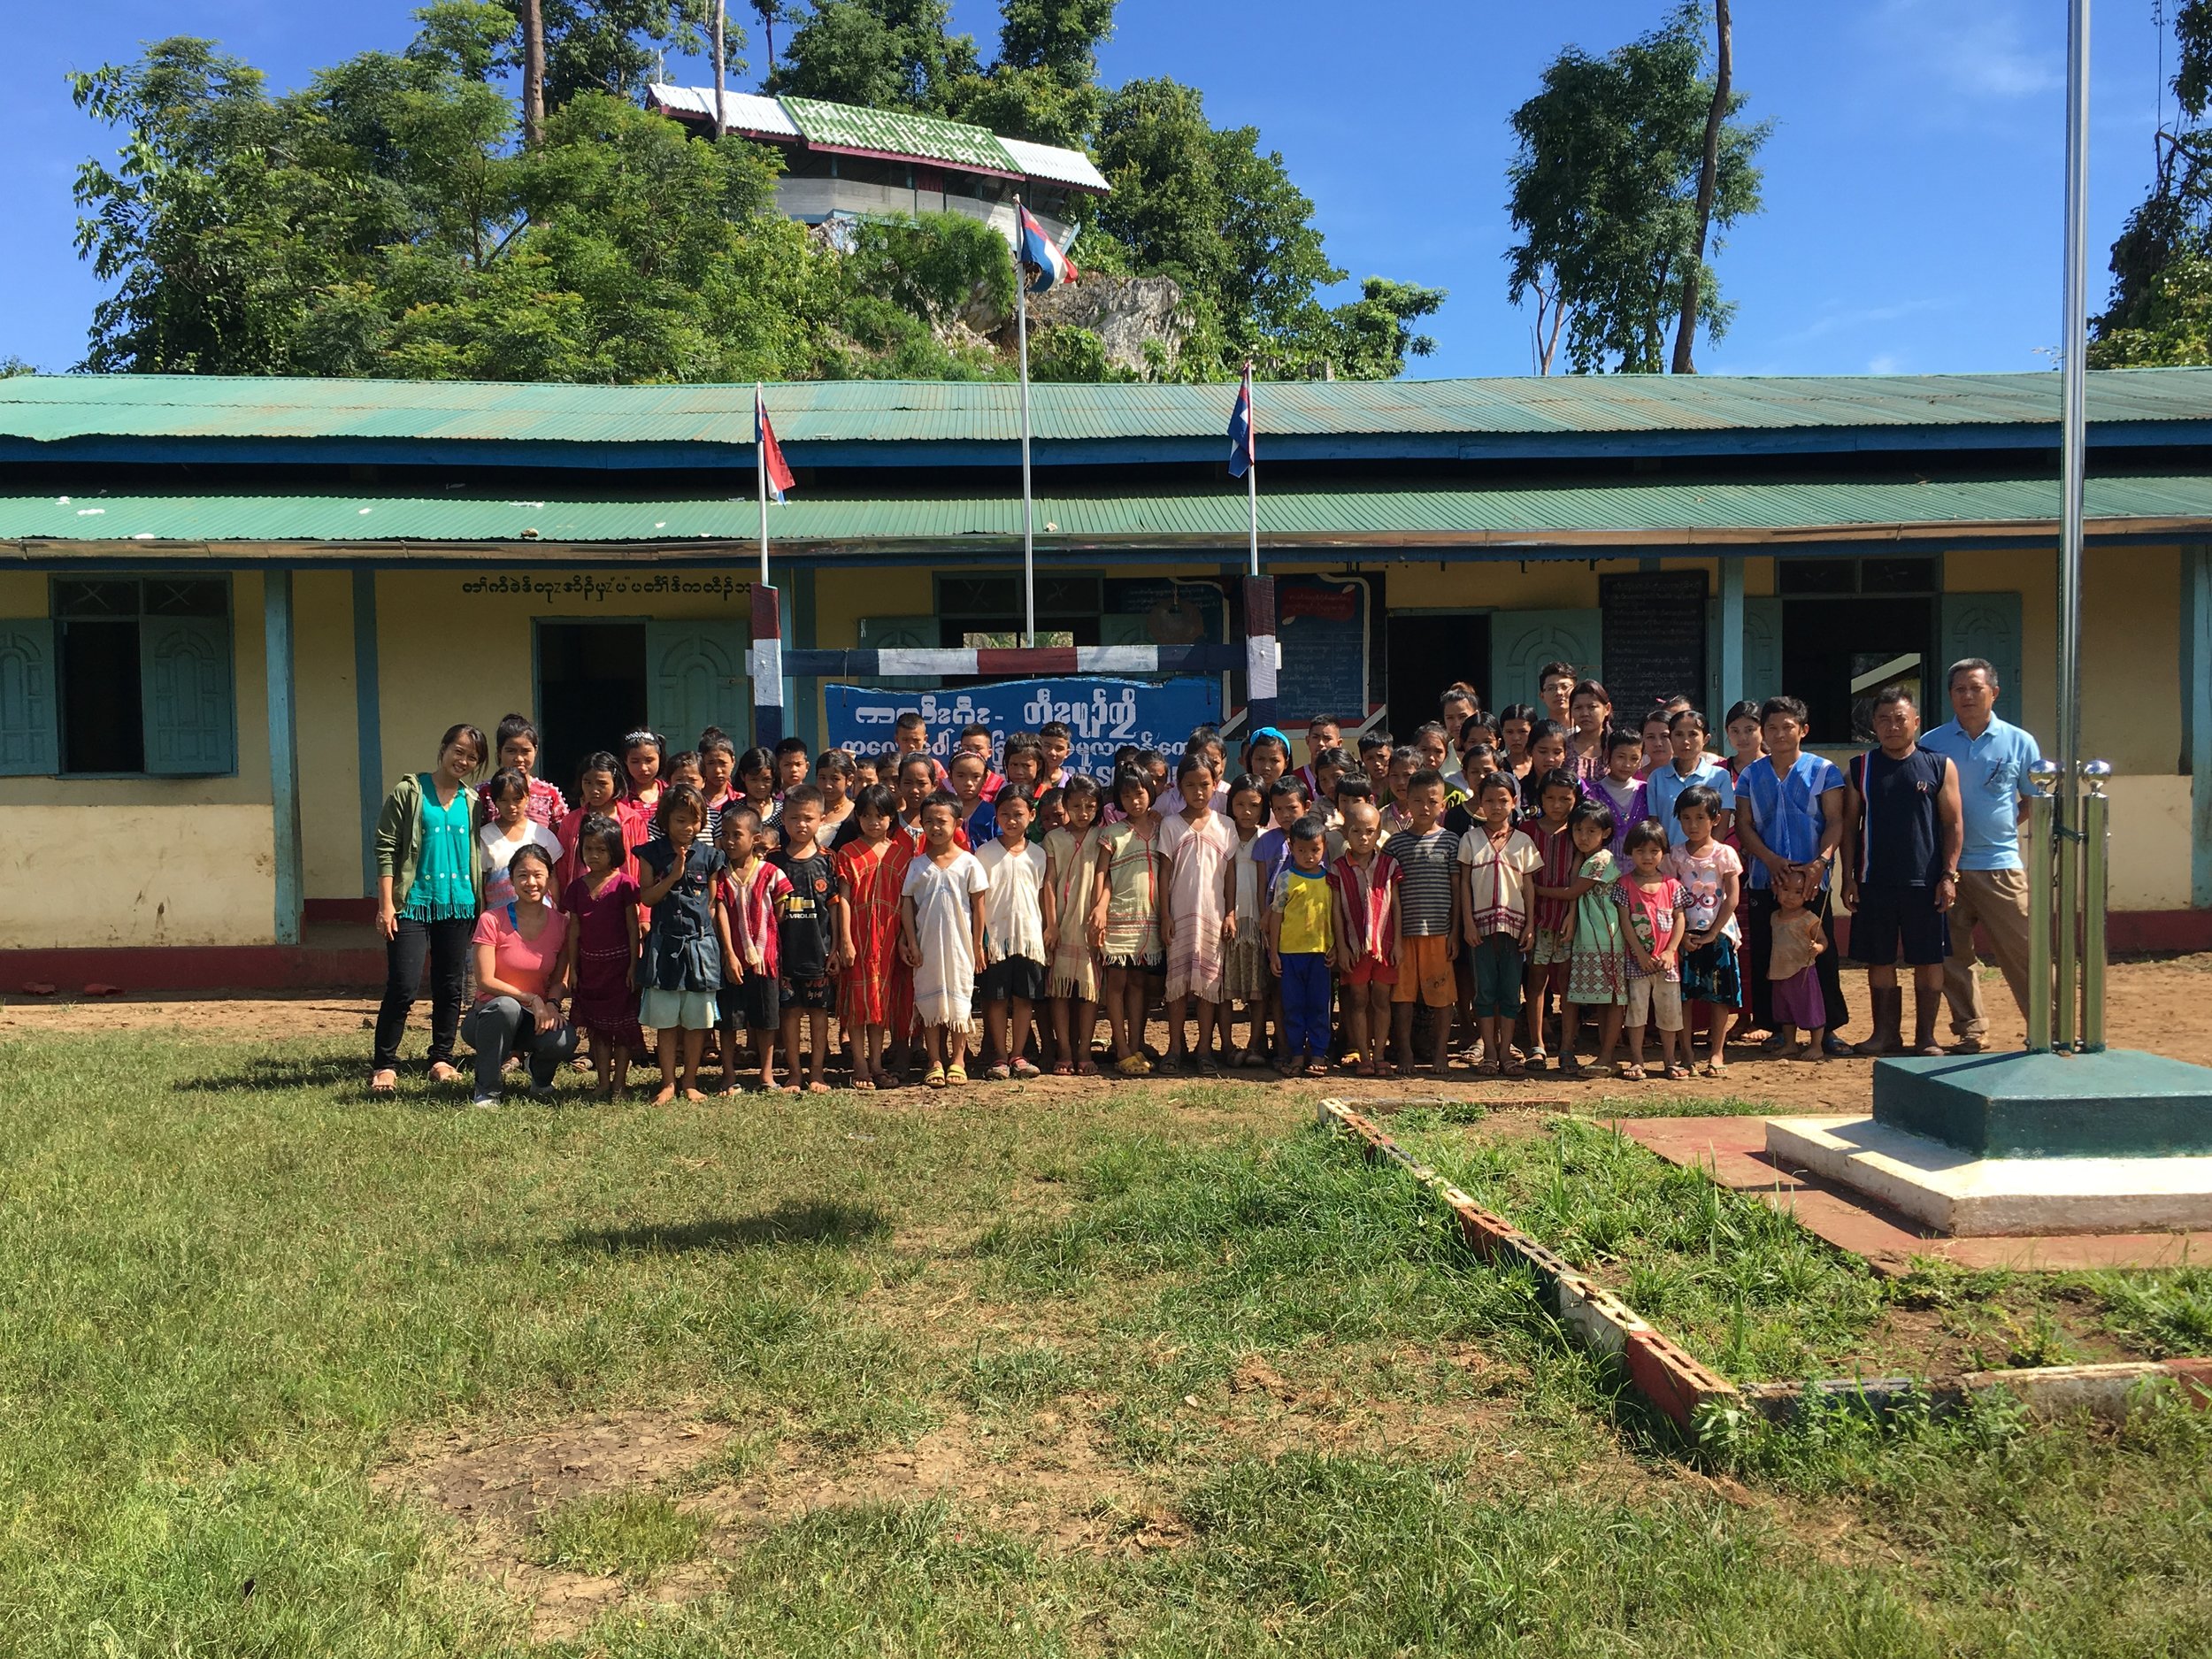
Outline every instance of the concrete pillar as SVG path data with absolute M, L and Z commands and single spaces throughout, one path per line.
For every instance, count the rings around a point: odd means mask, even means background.
M 274 939 L 280 946 L 300 943 L 303 885 L 296 731 L 296 698 L 292 574 L 288 569 L 272 569 L 265 574 L 263 586 L 275 882 Z

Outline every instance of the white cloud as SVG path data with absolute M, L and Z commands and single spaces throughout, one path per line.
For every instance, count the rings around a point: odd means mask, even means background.
M 1830 311 L 1801 327 L 1776 337 L 1776 343 L 1787 345 L 1809 342 L 1832 334 L 1886 325 L 1928 311 L 1955 309 L 1959 302 L 1951 297 L 1926 296 L 1885 304 Z
M 1879 375 L 1895 374 L 1904 372 L 1903 363 L 1901 357 L 1893 354 L 1878 354 L 1867 363 L 1865 373 Z

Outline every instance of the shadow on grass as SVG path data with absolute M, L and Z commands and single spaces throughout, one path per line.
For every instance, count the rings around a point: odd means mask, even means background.
M 171 1085 L 174 1093 L 218 1093 L 303 1089 L 348 1089 L 365 1098 L 370 1061 L 365 1052 L 358 1055 L 303 1056 L 273 1055 L 255 1056 L 231 1069 L 179 1079 Z
M 572 1250 L 612 1255 L 715 1253 L 797 1244 L 818 1244 L 847 1249 L 890 1233 L 890 1220 L 876 1207 L 837 1202 L 787 1201 L 770 1210 L 739 1217 L 711 1217 L 680 1223 L 645 1224 L 620 1228 L 572 1230 L 561 1241 Z

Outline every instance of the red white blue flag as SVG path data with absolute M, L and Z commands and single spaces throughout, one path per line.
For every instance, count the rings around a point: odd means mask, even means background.
M 763 388 L 757 383 L 756 395 L 756 441 L 768 490 L 780 503 L 784 498 L 785 492 L 794 488 L 795 479 L 774 434 L 766 411 Z
M 1256 462 L 1251 374 L 1250 365 L 1246 365 L 1240 391 L 1234 403 L 1228 426 L 1231 447 L 1229 471 L 1233 477 L 1242 478 Z
M 1020 262 L 1037 272 L 1030 285 L 1031 292 L 1045 293 L 1059 283 L 1075 283 L 1079 273 L 1071 258 L 1054 242 L 1025 206 L 1018 204 Z

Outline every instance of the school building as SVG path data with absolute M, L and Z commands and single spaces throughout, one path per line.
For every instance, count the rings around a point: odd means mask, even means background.
M 568 788 L 579 758 L 644 722 L 687 744 L 710 721 L 744 733 L 757 527 L 751 387 L 565 387 L 77 375 L 0 380 L 0 988 L 357 983 L 381 974 L 367 929 L 375 812 L 394 778 L 427 766 L 447 726 L 531 711 L 547 734 L 541 771 Z M 1277 586 L 1280 719 L 1294 730 L 1316 710 L 1409 733 L 1455 678 L 1479 687 L 1488 707 L 1533 698 L 1536 665 L 1562 657 L 1605 679 L 1624 714 L 1678 688 L 1724 704 L 1786 689 L 1809 703 L 1820 746 L 1851 748 L 1878 684 L 1917 679 L 1942 720 L 1942 665 L 1971 654 L 2000 664 L 2005 715 L 2053 737 L 2059 377 L 2033 374 L 1826 379 L 1607 377 L 1262 386 L 1258 396 L 1261 555 Z M 2091 374 L 2084 752 L 2113 763 L 2115 948 L 2212 946 L 2212 370 Z M 767 394 L 798 487 L 767 515 L 787 650 L 1011 644 L 1022 623 L 1018 390 L 1010 384 L 804 383 Z M 1247 495 L 1225 473 L 1231 387 L 1041 386 L 1034 389 L 1038 627 L 1055 643 L 1171 645 L 1242 640 Z M 819 738 L 825 680 L 786 685 L 789 725 Z M 1244 691 L 1235 672 L 1222 686 L 1233 720 Z

